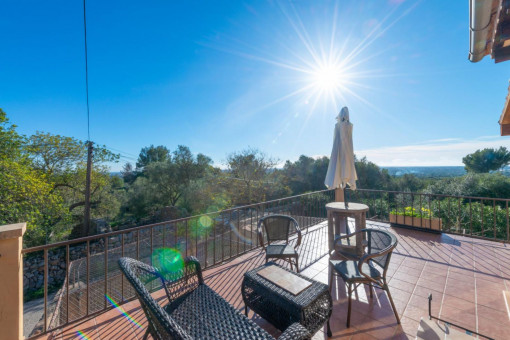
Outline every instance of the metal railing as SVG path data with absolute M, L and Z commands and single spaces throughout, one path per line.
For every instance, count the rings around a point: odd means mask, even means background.
M 42 290 L 41 296 L 38 301 L 42 310 L 41 320 L 31 333 L 24 336 L 29 339 L 113 308 L 111 301 L 121 304 L 134 298 L 134 292 L 126 282 L 118 267 L 117 261 L 120 257 L 127 256 L 151 264 L 154 256 L 159 256 L 153 250 L 164 248 L 174 249 L 184 257 L 193 255 L 199 259 L 204 269 L 234 258 L 259 247 L 256 231 L 258 221 L 262 216 L 274 213 L 292 215 L 297 221 L 303 230 L 326 220 L 325 204 L 334 200 L 334 190 L 324 190 L 210 213 L 82 238 L 29 248 L 22 251 L 24 257 L 30 257 L 36 272 L 43 272 L 41 280 L 27 282 L 27 287 Z M 35 271 L 32 265 L 28 270 Z M 154 285 L 153 290 L 160 288 Z
M 468 196 L 459 196 L 406 192 L 364 189 L 359 189 L 355 191 L 348 191 L 349 201 L 367 204 L 370 208 L 367 214 L 367 218 L 375 221 L 386 222 L 440 231 L 453 234 L 458 234 L 476 238 L 480 238 L 504 242 L 510 241 L 509 206 L 510 199 Z
M 297 220 L 303 230 L 327 220 L 325 204 L 334 200 L 334 190 L 325 190 L 180 219 L 147 225 L 119 231 L 25 249 L 23 255 L 31 258 L 37 270 L 43 272 L 43 280 L 34 287 L 42 290 L 40 301 L 43 313 L 39 326 L 30 334 L 24 334 L 30 339 L 40 334 L 61 328 L 71 323 L 96 315 L 113 308 L 109 300 L 121 304 L 134 298 L 134 292 L 126 282 L 118 267 L 117 260 L 123 256 L 133 257 L 147 263 L 152 263 L 155 249 L 168 248 L 175 249 L 184 256 L 196 255 L 205 269 L 244 254 L 259 247 L 256 231 L 257 222 L 264 215 L 275 213 L 291 215 Z M 347 193 L 348 201 L 368 204 L 367 220 L 390 222 L 426 229 L 435 229 L 431 220 L 438 220 L 440 231 L 473 237 L 506 242 L 510 240 L 509 199 L 463 196 L 455 196 L 393 191 L 359 189 Z

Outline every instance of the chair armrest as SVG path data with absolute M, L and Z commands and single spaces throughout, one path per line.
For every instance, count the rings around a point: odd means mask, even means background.
M 303 340 L 310 339 L 312 336 L 308 330 L 300 324 L 296 322 L 289 326 L 281 335 L 278 339 L 281 340 Z
M 302 239 L 302 233 L 298 223 L 294 218 L 291 218 L 291 219 L 293 222 L 297 235 L 298 235 L 297 242 L 294 248 L 296 248 L 300 246 Z
M 200 262 L 194 257 L 191 256 L 184 259 L 184 266 L 182 269 L 169 273 L 163 273 L 159 272 L 158 275 L 161 279 L 167 296 L 170 304 L 171 303 L 180 296 L 197 288 L 199 285 L 204 284 Z
M 184 259 L 185 273 L 184 273 L 188 279 L 191 276 L 196 275 L 200 284 L 204 283 L 201 267 L 199 260 L 195 257 L 193 256 L 189 256 Z
M 263 218 L 261 218 L 258 223 L 257 226 L 257 233 L 259 241 L 261 247 L 265 250 L 265 248 L 263 234 L 262 228 Z

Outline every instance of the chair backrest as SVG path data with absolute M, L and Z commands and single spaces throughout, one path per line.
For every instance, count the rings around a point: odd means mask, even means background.
M 290 216 L 284 215 L 270 215 L 264 217 L 260 219 L 258 224 L 259 232 L 262 232 L 261 227 L 262 225 L 269 245 L 271 242 L 280 241 L 285 241 L 288 243 L 291 232 L 298 224 L 296 220 Z M 291 228 L 291 224 L 293 228 Z
M 386 231 L 374 229 L 365 229 L 366 234 L 367 246 L 367 250 L 366 255 L 368 255 L 368 259 L 376 263 L 384 269 L 384 277 L 390 262 L 391 254 L 398 243 L 396 237 L 391 233 Z
M 136 260 L 124 257 L 119 259 L 119 267 L 133 287 L 136 295 L 139 300 L 148 322 L 148 327 L 153 338 L 158 339 L 192 339 L 154 299 L 146 287 L 146 285 L 151 284 L 155 281 L 160 281 L 163 285 L 162 276 L 156 268 Z

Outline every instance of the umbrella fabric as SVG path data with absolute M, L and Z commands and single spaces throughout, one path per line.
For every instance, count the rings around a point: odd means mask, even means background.
M 343 107 L 337 118 L 337 122 L 335 126 L 333 147 L 327 172 L 325 182 L 326 187 L 330 188 L 345 188 L 347 183 L 351 189 L 355 190 L 357 177 L 355 166 L 354 157 L 352 135 L 353 125 L 349 120 L 349 112 L 347 107 Z

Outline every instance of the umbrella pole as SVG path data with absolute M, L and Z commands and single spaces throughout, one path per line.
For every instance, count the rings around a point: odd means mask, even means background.
M 343 189 L 344 193 L 344 201 L 346 209 L 348 209 L 348 203 L 346 191 L 346 185 Z

